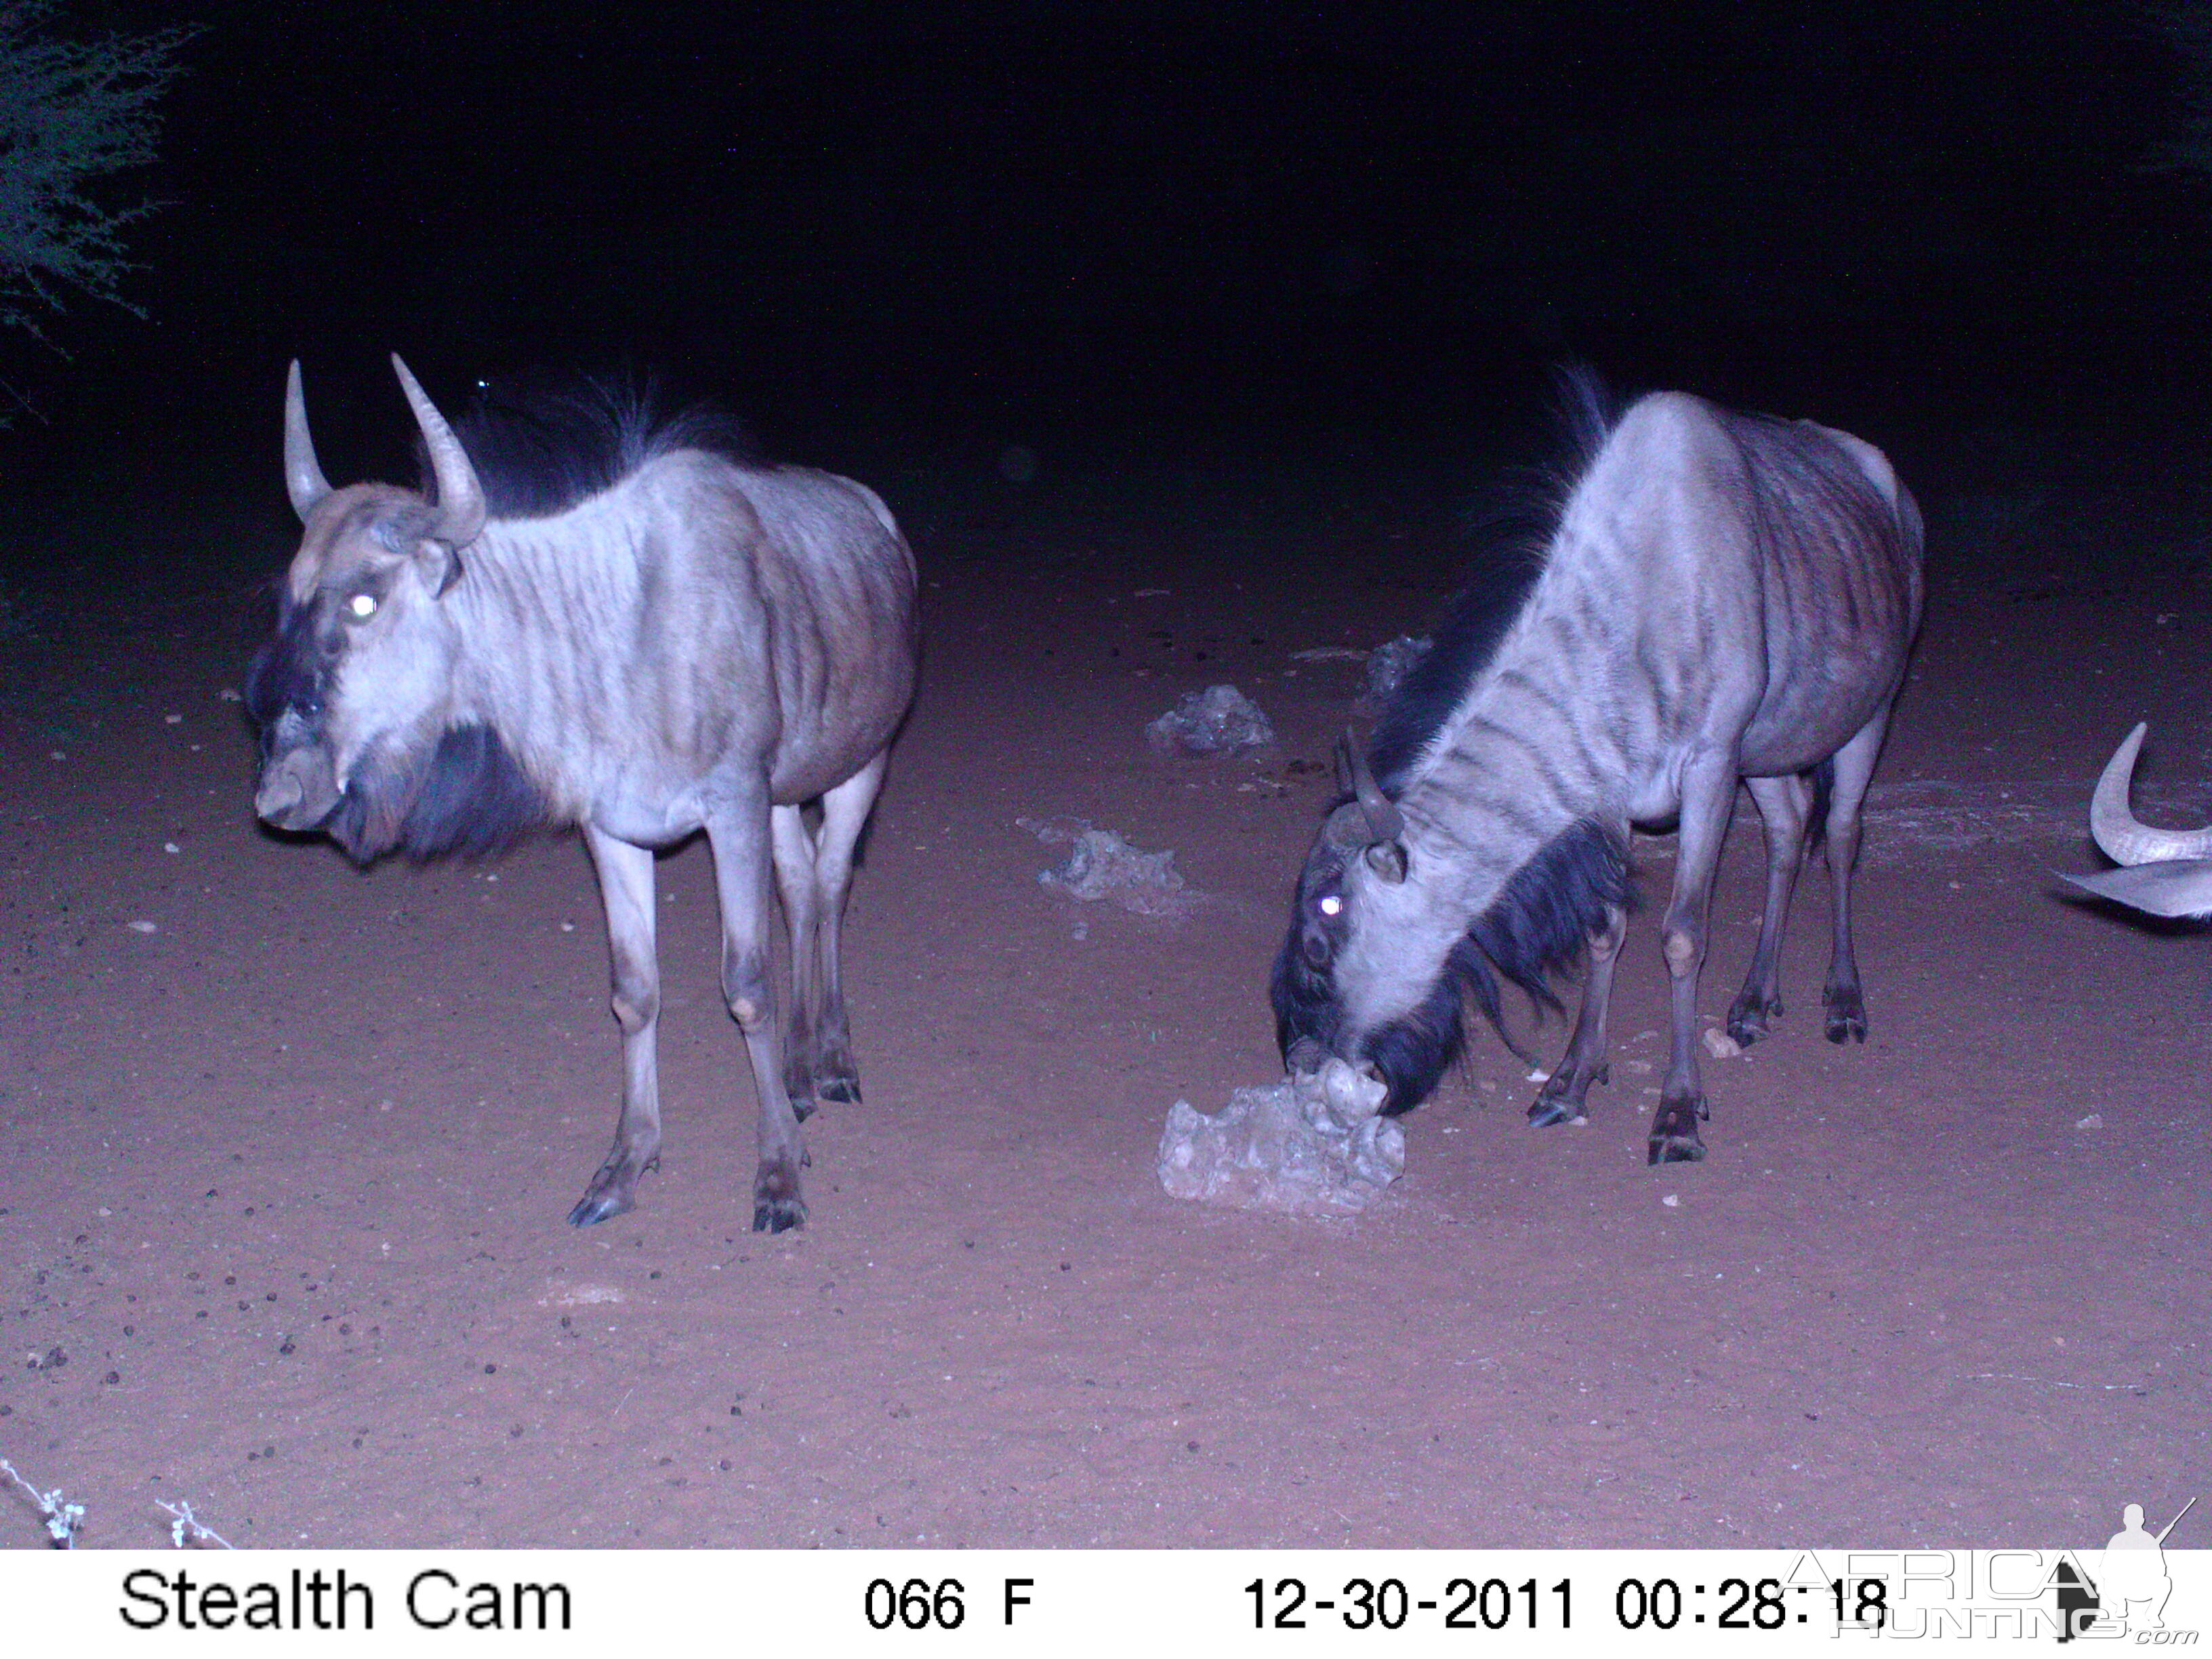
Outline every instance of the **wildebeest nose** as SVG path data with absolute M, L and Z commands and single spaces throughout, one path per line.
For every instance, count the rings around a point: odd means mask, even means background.
M 257 815 L 265 822 L 280 825 L 283 817 L 300 805 L 303 798 L 303 789 L 299 779 L 289 770 L 264 780 L 257 793 L 255 805 Z

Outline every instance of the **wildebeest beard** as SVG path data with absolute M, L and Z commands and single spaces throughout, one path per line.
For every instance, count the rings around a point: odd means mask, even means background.
M 395 850 L 418 862 L 449 855 L 475 859 L 502 851 L 553 821 L 546 804 L 493 727 L 469 722 L 447 729 L 427 754 L 393 744 L 374 745 L 358 762 L 331 818 L 322 827 L 353 860 L 364 865 Z

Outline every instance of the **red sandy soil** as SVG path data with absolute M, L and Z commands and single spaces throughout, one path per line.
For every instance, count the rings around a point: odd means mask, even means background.
M 1647 915 L 1620 975 L 1613 1072 L 1586 1127 L 1528 1128 L 1527 1070 L 1486 1034 L 1467 1069 L 1408 1120 L 1407 1173 L 1390 1201 L 1358 1222 L 1307 1222 L 1172 1201 L 1152 1170 L 1166 1109 L 1279 1075 L 1264 980 L 1360 671 L 1291 653 L 1419 630 L 1453 583 L 1452 489 L 1211 481 L 1206 465 L 1030 486 L 878 479 L 914 528 L 927 579 L 927 678 L 874 823 L 846 938 L 865 1105 L 829 1104 L 809 1122 L 811 1220 L 790 1236 L 751 1235 L 749 1074 L 719 994 L 708 860 L 696 844 L 663 861 L 665 1162 L 634 1212 L 580 1232 L 562 1221 L 611 1137 L 619 1067 L 596 893 L 574 839 L 540 842 L 493 866 L 373 869 L 258 830 L 236 689 L 262 613 L 231 577 L 179 589 L 156 546 L 107 580 L 20 586 L 0 727 L 0 872 L 8 951 L 0 1091 L 0 1456 L 87 1507 L 87 1546 L 164 1545 L 169 1499 L 243 1546 L 1614 1546 L 2096 1544 L 2130 1500 L 2165 1514 L 2212 1482 L 2208 1330 L 2208 936 L 2066 901 L 2050 872 L 2095 867 L 2081 830 L 2091 781 L 2130 722 L 2153 721 L 2143 814 L 2199 812 L 2212 775 L 2212 602 L 2175 516 L 2039 493 L 1936 492 L 1929 625 L 1874 798 L 1858 935 L 1874 1034 L 1846 1052 L 1820 1036 L 1826 876 L 1804 884 L 1776 1036 L 1708 1067 L 1707 1162 L 1646 1168 L 1664 980 Z M 1055 857 L 1020 819 L 1081 818 L 1175 855 L 1201 903 L 1170 921 L 1071 901 L 1036 880 Z M 1279 746 L 1224 762 L 1157 757 L 1140 728 L 1187 690 L 1232 680 L 1274 716 Z M 1749 958 L 1760 857 L 1747 804 L 1729 847 L 1702 1007 L 1717 1021 Z M 39 1547 L 35 1515 L 0 1502 L 0 1544 Z M 1648 896 L 1663 893 L 1669 842 L 1640 849 Z

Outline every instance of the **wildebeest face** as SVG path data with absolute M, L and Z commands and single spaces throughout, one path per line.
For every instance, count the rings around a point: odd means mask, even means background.
M 454 630 L 442 600 L 460 571 L 460 554 L 425 532 L 437 526 L 437 509 L 411 491 L 368 484 L 333 492 L 313 505 L 301 544 L 281 592 L 277 630 L 256 658 L 247 682 L 247 708 L 261 732 L 262 765 L 255 810 L 266 823 L 293 831 L 326 830 L 356 858 L 371 858 L 392 846 L 425 763 L 453 720 Z
M 463 572 L 462 554 L 486 524 L 485 500 L 473 466 L 454 434 L 396 356 L 392 365 L 421 429 L 437 499 L 378 483 L 333 490 L 323 475 L 308 432 L 299 363 L 290 365 L 286 390 L 283 463 L 288 492 L 305 532 L 281 594 L 277 634 L 257 657 L 248 678 L 247 706 L 261 732 L 263 758 L 255 808 L 264 822 L 293 831 L 327 830 L 350 855 L 366 861 L 398 845 L 434 761 L 453 732 L 458 629 L 443 601 Z M 495 757 L 482 740 L 462 745 L 478 769 Z
M 1295 1071 L 1313 1071 L 1333 1054 L 1383 1079 L 1386 1114 L 1405 1113 L 1429 1097 L 1462 1045 L 1462 988 L 1470 970 L 1463 908 L 1449 882 L 1449 862 L 1415 852 L 1403 816 L 1349 758 L 1344 774 L 1354 788 L 1337 799 L 1307 856 L 1270 987 L 1282 1060 Z
M 1325 835 L 1316 839 L 1297 882 L 1288 933 L 1273 965 L 1269 990 L 1276 1017 L 1279 1047 L 1286 1065 L 1302 1072 L 1315 1070 L 1335 1048 L 1343 1018 L 1334 981 L 1334 965 L 1348 938 L 1352 923 L 1347 893 L 1350 860 L 1345 849 L 1333 846 Z
M 1374 1069 L 1389 1088 L 1386 1113 L 1407 1110 L 1428 1095 L 1457 1045 L 1457 992 L 1445 970 L 1455 936 L 1446 909 L 1425 887 L 1422 865 L 1410 860 L 1403 840 L 1376 838 L 1357 800 L 1344 800 L 1328 815 L 1300 876 L 1289 928 L 1273 967 L 1270 989 L 1285 1064 L 1300 1072 L 1316 1069 L 1331 1054 Z

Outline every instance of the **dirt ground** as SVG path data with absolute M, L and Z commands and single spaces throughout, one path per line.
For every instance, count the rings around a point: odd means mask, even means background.
M 195 532 L 94 538 L 81 524 L 17 523 L 15 553 L 67 541 L 76 558 L 10 577 L 0 691 L 0 891 L 8 961 L 0 1092 L 0 1457 L 86 1506 L 88 1546 L 160 1546 L 177 1499 L 240 1546 L 1376 1546 L 2094 1545 L 2139 1501 L 2155 1522 L 2212 1482 L 2207 1203 L 2212 937 L 2066 901 L 2051 872 L 2094 867 L 2083 814 L 2101 760 L 2135 719 L 2153 722 L 2143 816 L 2201 817 L 2212 791 L 2212 596 L 2195 507 L 2066 471 L 1956 467 L 1931 483 L 1932 611 L 1873 799 L 1858 933 L 1874 1032 L 1848 1052 L 1820 1036 L 1825 875 L 1804 885 L 1777 1036 L 1709 1070 L 1708 1161 L 1645 1167 L 1664 980 L 1648 915 L 1620 974 L 1613 1077 L 1584 1128 L 1528 1128 L 1527 1070 L 1492 1038 L 1407 1125 L 1407 1170 L 1392 1200 L 1358 1222 L 1298 1221 L 1170 1200 L 1152 1169 L 1165 1112 L 1279 1075 L 1264 978 L 1361 670 L 1292 653 L 1418 631 L 1454 584 L 1462 480 L 1209 459 L 1078 466 L 1046 453 L 1034 483 L 1006 484 L 985 456 L 875 477 L 913 532 L 927 578 L 927 680 L 873 825 L 846 937 L 865 1101 L 811 1119 L 809 1224 L 776 1238 L 748 1232 L 753 1132 L 741 1040 L 719 1000 L 708 860 L 696 844 L 662 862 L 665 1158 L 635 1212 L 580 1232 L 562 1221 L 611 1139 L 619 1072 L 598 902 L 574 838 L 540 842 L 493 866 L 371 870 L 257 830 L 237 689 L 263 611 L 248 577 L 289 556 L 275 469 L 224 485 L 245 507 L 155 502 L 147 523 L 242 526 L 218 555 Z M 1080 819 L 1174 854 L 1198 902 L 1174 920 L 1075 902 L 1036 879 L 1057 857 L 1020 819 Z M 1227 762 L 1157 757 L 1140 729 L 1185 691 L 1231 681 L 1271 713 L 1279 744 Z M 1717 1022 L 1744 972 L 1760 896 L 1748 805 L 1730 841 L 1701 1006 Z M 44 1541 L 28 1506 L 4 1500 L 0 1545 Z M 1663 893 L 1670 842 L 1639 847 L 1647 902 Z

